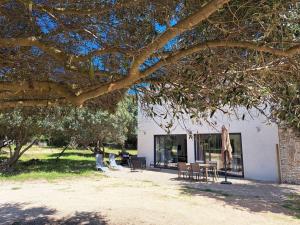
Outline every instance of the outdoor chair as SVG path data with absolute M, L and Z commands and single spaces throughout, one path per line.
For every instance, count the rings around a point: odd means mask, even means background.
M 109 155 L 109 164 L 112 169 L 120 170 L 124 168 L 120 165 L 117 165 L 117 164 L 115 160 L 115 155 L 111 153 Z
M 130 158 L 128 162 L 129 166 L 131 169 L 132 170 L 141 169 L 145 169 L 146 167 L 146 159 L 145 157 L 141 157 L 134 156 L 130 157 Z
M 135 159 L 131 159 L 131 170 L 141 169 L 142 168 L 141 163 L 141 161 L 137 158 L 133 158 Z
M 97 171 L 106 172 L 109 170 L 108 167 L 105 166 L 103 160 L 103 155 L 101 154 L 96 154 L 96 167 Z
M 195 175 L 196 180 L 200 180 L 200 178 L 201 172 L 200 167 L 198 163 L 193 163 L 189 164 L 191 165 L 191 171 L 190 169 L 191 178 L 193 179 Z
M 191 176 L 190 175 L 189 169 L 186 163 L 184 162 L 178 162 L 178 178 L 181 178 L 181 174 L 184 179 L 186 175 L 186 177 L 187 177 Z
M 218 175 L 217 166 L 218 165 L 217 161 L 208 161 L 209 166 L 210 164 L 209 170 L 209 174 L 212 176 L 213 180 L 213 181 L 217 181 L 219 177 Z

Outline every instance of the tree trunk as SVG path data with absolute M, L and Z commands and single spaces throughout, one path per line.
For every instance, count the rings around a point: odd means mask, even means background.
M 105 158 L 105 149 L 103 144 L 101 140 L 101 145 L 103 154 L 103 158 Z
M 17 144 L 14 150 L 12 151 L 11 147 L 10 150 L 10 157 L 6 162 L 5 161 L 3 166 L 5 170 L 9 170 L 10 168 L 15 167 L 13 166 L 17 163 L 18 159 L 22 156 L 20 155 L 21 149 L 23 145 Z
M 13 152 L 11 154 L 10 158 L 4 163 L 2 167 L 6 170 L 8 170 L 12 168 L 16 165 L 17 162 L 23 154 L 33 146 L 37 140 L 35 139 L 32 143 L 22 150 L 22 147 L 25 145 L 21 143 L 17 143 L 15 148 Z
M 67 151 L 68 146 L 69 148 L 70 142 L 69 144 L 64 147 L 64 148 L 59 154 L 56 159 L 56 160 L 60 160 L 59 159 L 63 154 L 65 151 L 66 149 Z

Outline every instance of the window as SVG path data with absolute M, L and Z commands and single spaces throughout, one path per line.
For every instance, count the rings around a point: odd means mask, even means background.
M 195 161 L 201 161 L 205 162 L 210 161 L 215 161 L 218 165 L 218 169 L 223 170 L 223 165 L 222 161 L 221 156 L 222 143 L 221 134 L 196 134 L 195 137 Z M 243 168 L 242 151 L 241 134 L 237 133 L 231 133 L 230 136 L 230 140 L 233 152 L 232 153 L 232 159 L 229 170 L 231 175 L 243 176 Z
M 154 135 L 155 147 L 154 151 L 155 157 L 155 165 L 157 166 L 172 167 L 177 167 L 177 162 L 187 162 L 187 144 L 186 135 L 156 135 L 155 137 Z

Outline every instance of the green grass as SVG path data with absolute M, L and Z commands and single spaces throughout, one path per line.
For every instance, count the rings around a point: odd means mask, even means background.
M 90 150 L 83 150 L 67 149 L 63 155 L 58 161 L 56 158 L 62 149 L 61 148 L 45 147 L 34 146 L 26 152 L 21 158 L 12 172 L 0 173 L 0 181 L 7 180 L 13 180 L 20 181 L 40 179 L 50 180 L 63 179 L 71 178 L 81 176 L 87 177 L 88 176 L 102 176 L 99 172 L 95 171 L 95 158 L 93 154 Z M 121 150 L 117 149 L 108 148 L 104 150 L 106 156 L 110 153 L 118 154 Z M 8 153 L 6 150 L 6 154 L 1 154 L 0 159 L 8 158 Z M 130 154 L 136 154 L 137 150 L 129 150 Z M 106 161 L 109 159 L 105 158 L 104 160 Z

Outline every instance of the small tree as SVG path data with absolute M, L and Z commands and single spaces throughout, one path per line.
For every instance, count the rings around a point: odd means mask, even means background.
M 9 145 L 10 154 L 8 159 L 3 162 L 1 166 L 2 168 L 7 169 L 13 167 L 22 155 L 29 149 L 33 146 L 36 141 L 44 132 L 44 126 L 42 118 L 46 115 L 39 109 L 17 109 L 12 111 L 7 111 L 0 114 L 0 136 L 5 137 L 10 140 L 13 145 Z M 29 142 L 30 144 L 26 146 Z

